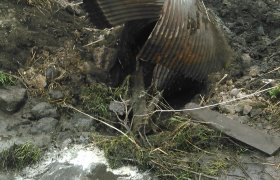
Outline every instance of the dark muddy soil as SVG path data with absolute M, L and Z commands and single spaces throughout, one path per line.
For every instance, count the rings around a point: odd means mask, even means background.
M 54 90 L 62 91 L 66 98 L 62 99 L 74 105 L 81 105 L 79 96 L 81 87 L 97 81 L 106 82 L 119 78 L 109 73 L 115 61 L 109 59 L 116 56 L 116 44 L 120 30 L 118 28 L 101 30 L 95 29 L 79 1 L 53 0 L 45 4 L 26 4 L 24 0 L 1 0 L 0 5 L 0 71 L 10 72 L 15 75 L 20 77 L 29 90 L 29 99 L 24 111 L 28 111 L 39 102 L 49 100 L 49 91 Z M 205 86 L 200 86 L 187 91 L 196 94 L 203 88 L 202 93 L 196 96 L 193 100 L 203 105 L 208 105 L 240 98 L 263 89 L 279 85 L 280 75 L 280 0 L 210 0 L 205 2 L 206 6 L 216 15 L 234 52 L 234 56 L 230 65 L 221 72 L 211 75 Z M 280 137 L 280 114 L 279 99 L 272 99 L 267 92 L 238 101 L 218 106 L 214 109 L 236 120 L 240 120 L 244 123 L 270 134 Z M 268 157 L 254 150 L 244 155 L 236 157 L 236 162 L 232 163 L 231 169 L 225 170 L 224 175 L 221 179 L 280 179 L 280 157 L 279 152 L 272 157 Z M 12 130 L 12 134 L 20 141 L 27 141 L 25 137 L 29 137 L 35 141 L 42 141 L 45 137 L 35 138 L 27 133 L 25 129 L 19 129 Z M 11 126 L 9 119 L 13 119 L 13 115 L 7 115 L 0 111 L 1 132 L 6 132 L 5 127 Z M 173 95 L 169 97 L 171 103 L 177 107 L 182 105 L 182 96 L 189 100 L 190 94 L 181 92 L 180 97 Z M 63 122 L 70 118 L 68 113 L 61 111 L 61 121 L 56 129 L 55 136 L 61 131 Z M 20 111 L 14 115 L 16 121 L 25 121 Z M 56 137 L 47 137 L 49 142 Z M 106 63 L 98 61 L 106 58 Z M 0 143 L 4 142 L 0 135 Z M 21 124 L 18 122 L 14 122 L 11 124 Z

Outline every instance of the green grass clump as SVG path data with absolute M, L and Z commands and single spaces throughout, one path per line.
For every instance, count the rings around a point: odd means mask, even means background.
M 280 85 L 277 85 L 279 86 L 269 91 L 269 94 L 272 99 L 275 99 L 280 97 Z
M 0 72 L 0 87 L 3 86 L 14 85 L 15 83 L 15 79 L 11 76 L 8 74 L 1 71 Z
M 127 94 L 127 89 L 128 89 L 126 85 L 124 85 L 118 88 L 112 88 L 100 83 L 95 83 L 91 85 L 92 86 L 82 88 L 81 97 L 83 104 L 83 110 L 87 112 L 87 113 L 94 114 L 101 117 L 105 118 L 109 118 L 111 114 L 109 110 L 109 106 L 111 101 L 116 100 L 120 100 L 120 97 L 124 98 Z
M 103 149 L 105 153 L 106 158 L 107 158 L 109 163 L 112 168 L 117 168 L 129 164 L 136 165 L 141 168 L 147 168 L 148 166 L 149 156 L 147 155 L 147 151 L 139 147 L 135 147 L 137 146 L 131 142 L 127 137 L 123 136 L 117 136 L 110 139 L 108 139 L 99 143 L 98 142 L 99 147 Z
M 220 174 L 221 172 L 222 171 L 228 168 L 229 166 L 228 162 L 225 159 L 221 158 L 219 159 L 215 159 L 207 163 L 204 168 L 205 173 L 210 175 L 212 176 L 216 176 Z
M 178 116 L 174 116 L 169 120 L 172 125 L 174 129 L 172 133 L 172 137 L 171 137 L 174 147 L 174 148 L 187 151 L 190 152 L 196 152 L 201 151 L 201 149 L 209 148 L 214 147 L 219 143 L 220 143 L 221 135 L 220 133 L 202 124 L 195 123 L 191 123 L 187 118 Z
M 135 139 L 138 143 L 139 147 L 134 144 L 125 136 L 108 137 L 104 136 L 93 136 L 100 148 L 104 150 L 105 155 L 109 162 L 111 167 L 115 168 L 125 165 L 135 165 L 145 170 L 149 170 L 162 179 L 184 179 L 188 180 L 198 178 L 200 173 L 201 173 L 207 176 L 218 176 L 226 170 L 229 166 L 229 162 L 231 158 L 227 153 L 231 154 L 232 144 L 218 132 L 209 128 L 203 124 L 191 122 L 187 117 L 175 116 L 170 118 L 165 127 L 165 130 L 156 134 L 146 135 L 145 138 Z M 223 152 L 225 154 L 219 154 Z
M 14 145 L 8 149 L 1 152 L 0 155 L 0 169 L 4 170 L 11 169 L 18 170 L 22 169 L 27 166 L 35 163 L 39 161 L 42 155 L 42 152 L 40 148 L 34 145 L 29 143 L 24 143 L 26 144 L 18 145 Z

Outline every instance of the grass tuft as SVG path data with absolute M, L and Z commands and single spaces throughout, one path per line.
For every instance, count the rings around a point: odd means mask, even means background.
M 22 169 L 27 166 L 31 164 L 33 164 L 39 161 L 42 155 L 42 152 L 40 148 L 34 145 L 29 143 L 24 143 L 26 144 L 18 145 L 14 145 L 8 149 L 1 152 L 0 155 L 0 169 L 5 170 L 9 169 L 18 170 Z
M 11 76 L 8 74 L 1 71 L 0 72 L 0 87 L 3 86 L 14 85 L 15 83 L 15 79 Z
M 276 88 L 269 91 L 269 96 L 270 94 L 271 99 L 276 99 L 280 97 L 280 86 L 279 84 L 277 88 L 276 86 Z
M 98 143 L 98 146 L 103 149 L 111 167 L 113 168 L 117 168 L 126 165 L 131 164 L 136 165 L 141 168 L 147 168 L 149 159 L 149 156 L 147 156 L 145 149 L 140 148 L 135 146 L 127 137 L 123 136 L 119 136 L 109 139 L 105 139 L 102 143 Z
M 111 114 L 109 107 L 110 102 L 114 100 L 118 100 L 119 101 L 126 96 L 127 96 L 128 90 L 128 81 L 130 80 L 126 80 L 123 85 L 118 88 L 112 88 L 107 86 L 107 85 L 99 83 L 95 83 L 91 85 L 88 87 L 83 87 L 81 93 L 81 99 L 83 103 L 83 110 L 88 113 L 97 115 L 98 116 L 105 118 L 109 118 Z
M 109 162 L 111 167 L 116 168 L 125 165 L 135 165 L 145 170 L 149 169 L 150 170 L 161 179 L 194 179 L 201 176 L 207 178 L 212 178 L 218 176 L 228 168 L 231 160 L 230 152 L 232 143 L 220 134 L 202 124 L 192 122 L 186 117 L 175 116 L 169 119 L 166 130 L 162 132 L 145 136 L 145 140 L 144 144 L 142 139 L 138 141 L 139 147 L 137 147 L 124 136 L 111 137 L 99 135 L 101 136 L 94 135 L 94 139 L 96 140 L 99 147 L 105 151 L 105 155 Z M 226 154 L 219 154 L 224 151 Z

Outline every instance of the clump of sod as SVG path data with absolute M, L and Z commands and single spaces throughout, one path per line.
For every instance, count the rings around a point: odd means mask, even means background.
M 146 135 L 143 139 L 138 139 L 131 135 L 130 138 L 135 138 L 138 145 L 133 144 L 126 136 L 110 136 L 94 135 L 94 139 L 96 140 L 98 146 L 103 149 L 111 167 L 116 168 L 125 165 L 135 165 L 144 170 L 150 170 L 157 176 L 164 179 L 194 179 L 200 176 L 210 179 L 220 175 L 225 169 L 229 168 L 229 161 L 231 161 L 231 142 L 229 142 L 227 137 L 222 136 L 220 132 L 215 131 L 200 123 L 195 123 L 186 117 L 178 116 L 174 116 L 168 120 L 163 131 L 155 134 Z
M 7 73 L 3 73 L 5 72 L 0 71 L 0 87 L 3 86 L 14 85 L 15 83 L 15 78 L 14 78 L 10 75 Z
M 277 87 L 269 91 L 269 96 L 270 94 L 271 99 L 275 99 L 280 98 L 280 83 Z
M 22 169 L 27 166 L 35 163 L 39 161 L 42 155 L 42 152 L 40 148 L 34 145 L 29 143 L 24 143 L 26 144 L 16 145 L 16 144 L 12 146 L 8 149 L 1 152 L 0 155 L 0 169 L 5 170 L 10 169 L 14 170 L 18 170 Z
M 104 84 L 100 83 L 94 83 L 87 87 L 83 87 L 81 93 L 81 98 L 83 107 L 82 107 L 85 112 L 87 113 L 96 115 L 100 117 L 106 118 L 110 118 L 111 114 L 109 107 L 111 101 L 116 100 L 120 101 L 121 99 L 126 97 L 128 93 L 128 83 L 129 79 L 127 79 L 122 86 L 121 86 L 117 88 L 112 88 Z

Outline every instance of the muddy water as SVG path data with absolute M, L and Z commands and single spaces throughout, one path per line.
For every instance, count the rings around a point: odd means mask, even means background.
M 15 180 L 37 179 L 44 180 L 62 179 L 69 180 L 79 179 L 80 180 L 92 180 L 96 179 L 109 180 L 146 180 L 151 179 L 147 173 L 139 172 L 137 168 L 128 166 L 117 169 L 112 169 L 108 168 L 108 163 L 105 158 L 103 152 L 96 148 L 92 146 L 90 147 L 82 145 L 75 145 L 69 148 L 61 150 L 57 150 L 53 149 L 46 154 L 43 161 L 36 165 L 25 169 L 17 175 L 14 176 Z

